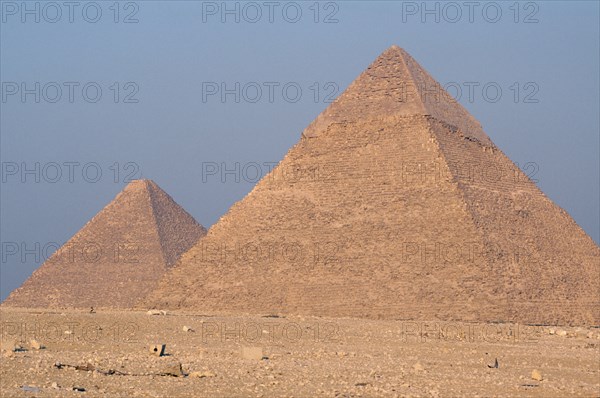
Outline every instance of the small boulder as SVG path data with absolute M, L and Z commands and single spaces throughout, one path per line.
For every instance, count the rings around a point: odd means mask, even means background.
M 150 345 L 149 352 L 152 354 L 160 357 L 165 355 L 166 344 L 156 344 L 151 346 Z
M 40 350 L 45 348 L 43 345 L 36 340 L 34 339 L 33 338 L 30 342 L 30 345 L 33 350 Z
M 177 362 L 166 365 L 160 373 L 160 375 L 165 376 L 170 376 L 179 377 L 184 376 L 181 363 Z
M 191 327 L 187 326 L 183 326 L 183 331 L 186 332 L 194 332 L 194 331 Z
M 531 378 L 534 380 L 538 381 L 542 381 L 543 379 L 543 377 L 540 371 L 536 369 L 534 369 L 531 374 Z
M 245 346 L 241 348 L 241 354 L 242 358 L 251 360 L 255 360 L 268 359 L 268 357 L 264 356 L 263 353 L 263 349 L 260 347 L 245 347 Z

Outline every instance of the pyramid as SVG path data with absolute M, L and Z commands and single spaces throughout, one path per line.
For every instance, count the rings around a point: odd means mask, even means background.
M 92 307 L 119 308 L 130 308 L 151 290 L 167 270 L 178 260 L 179 256 L 206 234 L 206 230 L 199 224 L 152 180 L 133 180 L 106 206 L 26 280 L 22 286 L 11 293 L 3 304 L 7 306 L 32 307 L 88 308 Z
M 206 236 L 181 257 L 180 261 L 164 276 L 157 288 L 142 302 L 144 306 L 229 313 L 284 314 L 391 319 L 600 325 L 600 249 L 567 213 L 546 197 L 534 183 L 494 145 L 476 120 L 458 103 L 406 52 L 395 45 L 379 56 L 302 134 L 300 141 L 288 151 L 285 158 L 211 228 Z

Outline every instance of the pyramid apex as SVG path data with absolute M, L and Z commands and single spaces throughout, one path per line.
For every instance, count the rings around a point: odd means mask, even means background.
M 406 53 L 406 51 L 402 48 L 395 44 L 392 45 L 383 52 L 391 52 L 393 51 L 398 52 L 398 51 Z
M 341 95 L 304 130 L 303 137 L 310 138 L 317 137 L 332 124 L 362 120 L 386 118 L 392 116 L 431 116 L 455 127 L 465 136 L 470 137 L 486 145 L 493 145 L 483 130 L 478 121 L 451 96 L 444 89 L 408 52 L 396 45 L 392 45 L 378 56 L 348 87 Z
M 147 179 L 144 178 L 140 179 L 134 179 L 130 181 L 128 185 L 145 184 L 149 183 L 153 183 L 154 182 L 150 179 Z
M 141 178 L 143 179 L 135 179 L 130 181 L 123 189 L 124 191 L 127 190 L 146 190 L 150 188 L 151 186 L 155 186 L 158 187 L 158 186 L 153 180 L 149 179 Z

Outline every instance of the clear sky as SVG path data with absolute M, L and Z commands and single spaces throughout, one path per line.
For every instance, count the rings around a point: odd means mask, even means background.
M 217 2 L 183 1 L 85 2 L 15 2 L 2 0 L 1 4 L 0 45 L 2 183 L 0 192 L 2 259 L 0 271 L 0 299 L 19 286 L 56 246 L 67 241 L 126 185 L 127 176 L 152 178 L 203 225 L 209 227 L 254 186 L 258 163 L 262 175 L 297 142 L 303 129 L 382 51 L 394 43 L 405 49 L 442 84 L 481 122 L 487 134 L 510 158 L 538 180 L 538 186 L 573 217 L 597 243 L 600 239 L 599 91 L 599 3 L 595 1 L 487 2 L 375 2 L 371 1 L 307 2 Z M 21 253 L 9 255 L 5 249 L 16 242 Z M 238 163 L 240 171 L 220 176 L 221 169 L 235 169 Z M 217 175 L 206 173 L 217 164 Z

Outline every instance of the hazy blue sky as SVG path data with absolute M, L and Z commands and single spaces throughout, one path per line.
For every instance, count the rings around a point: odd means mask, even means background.
M 596 242 L 600 242 L 599 89 L 599 2 L 476 2 L 471 10 L 465 3 L 403 2 L 227 2 L 228 13 L 223 13 L 223 2 L 179 1 L 75 2 L 71 9 L 62 2 L 51 3 L 2 1 L 0 30 L 2 98 L 0 151 L 2 164 L 0 240 L 41 249 L 64 243 L 122 189 L 129 174 L 154 180 L 203 225 L 210 226 L 255 185 L 248 164 L 271 164 L 279 161 L 300 136 L 301 131 L 327 106 L 325 98 L 344 89 L 376 56 L 394 43 L 404 48 L 441 83 L 464 88 L 459 101 L 480 121 L 488 135 L 515 163 L 536 163 L 538 185 L 551 199 L 568 211 Z M 0 270 L 0 300 L 20 285 L 40 263 L 30 253 L 25 259 L 4 253 Z M 240 163 L 240 183 L 230 174 L 224 184 L 218 176 L 203 177 L 202 170 L 210 161 L 231 168 Z M 207 95 L 209 89 L 233 88 L 239 81 L 239 103 L 233 95 Z M 39 183 L 34 174 L 22 170 L 39 168 Z M 468 85 L 477 85 L 469 99 Z M 61 165 L 61 176 L 57 176 L 56 164 Z M 270 101 L 269 84 L 275 89 Z M 498 86 L 503 95 L 495 100 Z M 303 90 L 296 102 L 296 89 Z M 263 91 L 258 99 L 256 86 Z M 74 172 L 70 182 L 69 166 Z

